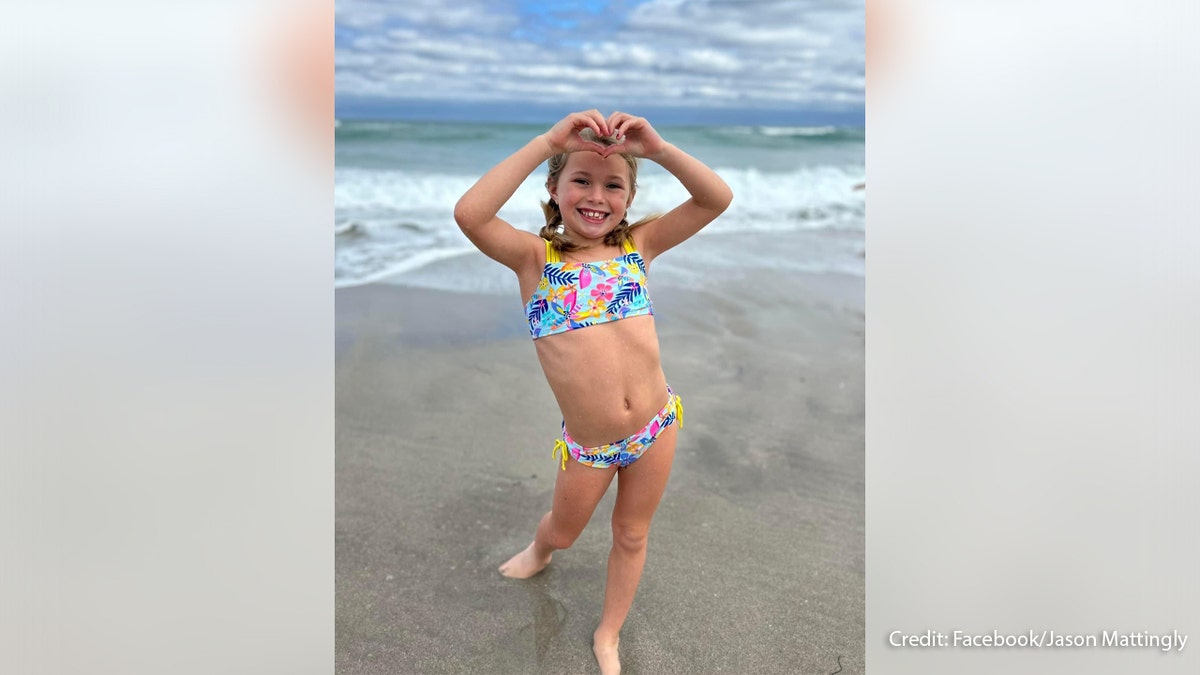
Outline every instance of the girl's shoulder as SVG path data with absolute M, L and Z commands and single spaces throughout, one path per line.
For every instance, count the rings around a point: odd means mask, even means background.
M 661 214 L 652 214 L 630 225 L 627 236 L 634 251 L 648 263 L 650 258 L 646 255 L 646 238 L 654 222 L 661 218 Z
M 520 236 L 517 240 L 521 250 L 521 255 L 517 259 L 521 262 L 510 266 L 520 281 L 523 288 L 530 283 L 536 285 L 548 260 L 552 259 L 551 249 L 548 242 L 535 234 L 524 231 L 518 231 Z

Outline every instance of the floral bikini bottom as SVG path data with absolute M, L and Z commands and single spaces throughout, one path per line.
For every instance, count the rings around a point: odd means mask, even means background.
M 637 460 L 655 441 L 662 431 L 678 421 L 681 429 L 683 421 L 683 411 L 681 399 L 667 386 L 668 401 L 643 429 L 622 440 L 592 448 L 585 448 L 574 441 L 566 430 L 564 421 L 562 438 L 555 441 L 551 457 L 560 457 L 562 470 L 566 470 L 567 455 L 583 464 L 595 468 L 606 468 L 612 466 L 625 467 Z

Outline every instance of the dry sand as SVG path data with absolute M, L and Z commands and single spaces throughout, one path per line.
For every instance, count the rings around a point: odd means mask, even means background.
M 337 291 L 336 366 L 336 664 L 338 673 L 596 673 L 590 642 L 601 608 L 613 487 L 572 549 L 559 552 L 545 572 L 527 582 L 504 579 L 495 568 L 530 541 L 537 520 L 549 506 L 556 465 L 549 453 L 561 421 L 525 328 L 519 298 L 464 294 L 374 284 Z M 858 277 L 757 272 L 733 277 L 719 290 L 654 289 L 656 318 L 667 379 L 685 402 L 686 413 L 672 476 L 651 531 L 648 561 L 639 592 L 620 639 L 625 674 L 834 673 L 864 673 L 864 281 Z

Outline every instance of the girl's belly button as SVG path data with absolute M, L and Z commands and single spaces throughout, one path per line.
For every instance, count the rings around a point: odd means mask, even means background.
M 624 410 L 628 410 L 632 407 L 628 398 L 624 398 Z

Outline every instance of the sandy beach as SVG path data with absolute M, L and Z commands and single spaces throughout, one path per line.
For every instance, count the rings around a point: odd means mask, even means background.
M 336 291 L 336 664 L 338 673 L 596 673 L 590 643 L 601 606 L 614 486 L 582 536 L 540 575 L 524 582 L 504 579 L 495 568 L 530 541 L 536 520 L 548 509 L 556 465 L 549 453 L 561 419 L 536 360 L 517 298 L 372 284 Z M 644 578 L 620 640 L 625 674 L 755 673 L 837 673 L 864 673 L 864 587 L 863 278 L 756 270 L 732 275 L 717 288 L 654 288 L 656 319 L 667 378 L 687 408 L 672 476 L 654 522 Z

